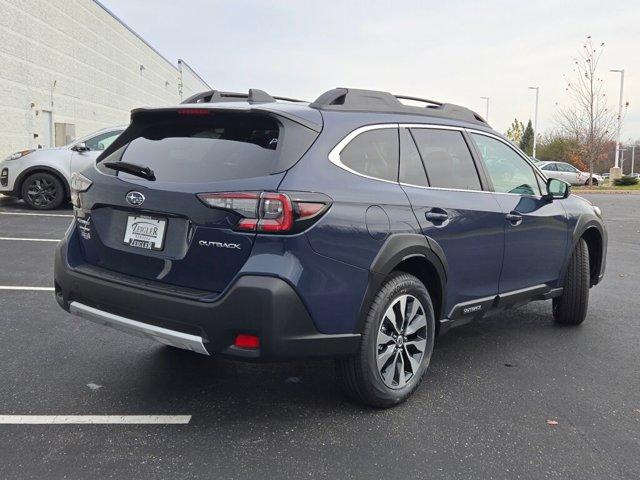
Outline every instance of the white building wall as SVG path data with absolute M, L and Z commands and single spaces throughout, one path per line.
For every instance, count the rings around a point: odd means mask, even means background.
M 0 157 L 25 148 L 38 146 L 48 137 L 45 111 L 52 111 L 53 123 L 67 123 L 75 125 L 75 132 L 78 137 L 107 126 L 128 123 L 130 110 L 137 107 L 176 104 L 180 102 L 179 86 L 182 82 L 183 97 L 211 88 L 189 68 L 182 68 L 183 76 L 181 83 L 179 68 L 163 57 L 98 3 L 92 0 L 0 0 Z

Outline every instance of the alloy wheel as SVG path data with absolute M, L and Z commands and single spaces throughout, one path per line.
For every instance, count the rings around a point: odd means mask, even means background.
M 404 294 L 394 300 L 385 313 L 379 328 L 377 337 L 376 354 L 377 365 L 380 376 L 386 386 L 395 389 L 403 388 L 417 373 L 423 360 L 427 343 L 427 324 L 425 310 L 421 302 L 412 295 Z
M 32 204 L 39 207 L 44 207 L 55 201 L 57 194 L 57 187 L 55 183 L 45 178 L 37 178 L 32 181 L 27 190 L 27 195 Z

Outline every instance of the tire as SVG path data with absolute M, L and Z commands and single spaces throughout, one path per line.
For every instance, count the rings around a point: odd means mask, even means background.
M 570 259 L 564 282 L 562 296 L 553 299 L 553 313 L 555 321 L 560 324 L 567 325 L 578 325 L 582 323 L 586 316 L 588 305 L 590 282 L 590 270 L 588 248 L 585 240 L 581 238 L 576 245 Z
M 598 186 L 598 181 L 594 178 L 593 180 L 592 178 L 592 184 L 590 185 L 594 186 Z M 589 180 L 587 179 L 586 183 L 585 181 L 585 186 L 589 186 Z
M 59 208 L 65 199 L 66 194 L 63 184 L 59 178 L 52 174 L 44 172 L 40 172 L 31 175 L 24 180 L 21 189 L 21 197 L 30 208 L 37 210 L 51 210 Z
M 407 399 L 418 387 L 429 364 L 433 349 L 435 333 L 435 323 L 433 305 L 429 294 L 423 283 L 413 275 L 400 272 L 393 272 L 381 287 L 371 303 L 363 330 L 359 352 L 353 356 L 337 360 L 336 367 L 339 383 L 347 396 L 357 401 L 376 408 L 388 408 L 399 404 Z M 405 312 L 412 314 L 408 320 L 402 320 L 403 326 L 393 325 L 392 319 L 400 317 L 399 313 L 404 305 Z M 381 363 L 381 368 L 378 367 L 378 359 Z

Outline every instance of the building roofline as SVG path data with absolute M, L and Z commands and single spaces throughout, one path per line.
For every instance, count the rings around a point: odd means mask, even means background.
M 213 89 L 193 68 L 185 61 L 182 59 L 178 59 L 178 70 L 183 65 L 187 67 L 193 75 L 197 77 L 200 81 L 210 89 L 214 90 Z
M 93 0 L 93 2 L 101 8 L 142 42 L 176 70 L 179 72 L 180 68 L 179 64 L 181 63 L 187 66 L 192 73 L 209 88 L 211 88 L 205 80 L 191 67 L 183 60 L 178 59 L 178 65 L 168 59 L 125 22 L 107 7 L 99 0 Z

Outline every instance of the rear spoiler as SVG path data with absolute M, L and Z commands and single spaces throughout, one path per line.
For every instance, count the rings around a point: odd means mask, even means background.
M 144 121 L 146 117 L 152 117 L 166 113 L 171 113 L 191 109 L 200 110 L 205 109 L 217 112 L 232 113 L 239 114 L 256 113 L 268 116 L 276 119 L 283 123 L 293 122 L 310 130 L 317 136 L 322 130 L 322 126 L 316 123 L 288 112 L 279 110 L 275 111 L 268 108 L 268 104 L 259 106 L 250 105 L 245 108 L 230 107 L 226 108 L 222 106 L 211 107 L 200 104 L 193 104 L 189 105 L 182 105 L 177 107 L 155 108 L 140 108 L 132 110 L 131 115 L 131 122 L 121 135 L 98 156 L 97 163 L 101 162 L 102 160 L 133 140 L 141 136 L 146 126 Z

